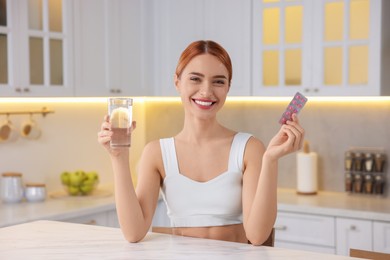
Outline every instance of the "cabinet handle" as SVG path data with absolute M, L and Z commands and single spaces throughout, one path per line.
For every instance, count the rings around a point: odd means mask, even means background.
M 314 88 L 314 92 L 317 93 L 319 92 L 319 89 L 318 88 Z
M 350 230 L 354 231 L 358 229 L 357 228 L 355 225 L 351 225 L 350 228 Z
M 96 225 L 97 223 L 97 221 L 95 220 L 91 220 L 87 221 L 83 224 L 90 225 Z
M 23 92 L 28 92 L 26 93 L 30 92 L 30 89 L 29 88 L 25 88 L 24 87 Z
M 110 93 L 121 93 L 121 89 L 110 89 Z
M 306 92 L 310 92 L 310 89 L 306 88 L 305 87 L 304 92 L 308 93 Z
M 275 231 L 276 230 L 278 230 L 282 231 L 287 230 L 287 226 L 283 225 L 278 225 L 280 226 L 274 226 Z
M 21 92 L 23 90 L 20 88 L 15 88 L 16 93 L 17 92 Z

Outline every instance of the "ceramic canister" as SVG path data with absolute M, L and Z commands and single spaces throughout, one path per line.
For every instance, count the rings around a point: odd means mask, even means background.
M 8 172 L 2 174 L 1 185 L 1 200 L 7 203 L 12 203 L 19 202 L 22 200 L 24 191 L 22 181 L 22 173 Z

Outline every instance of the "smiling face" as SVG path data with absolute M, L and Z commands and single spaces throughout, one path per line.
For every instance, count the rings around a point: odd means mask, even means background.
M 179 92 L 186 111 L 194 115 L 199 116 L 204 119 L 217 116 L 215 115 L 222 107 L 226 99 L 227 94 L 229 90 L 229 76 L 228 71 L 224 64 L 214 56 L 210 54 L 203 54 L 194 57 L 186 66 L 180 76 L 175 75 L 175 82 L 176 88 Z

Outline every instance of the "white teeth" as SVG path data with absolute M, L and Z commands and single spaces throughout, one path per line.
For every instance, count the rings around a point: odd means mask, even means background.
M 195 102 L 196 103 L 203 106 L 210 106 L 214 103 L 212 102 L 207 102 L 198 100 L 194 100 Z

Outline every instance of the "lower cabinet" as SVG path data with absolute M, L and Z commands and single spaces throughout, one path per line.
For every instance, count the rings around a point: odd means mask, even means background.
M 276 232 L 275 235 L 275 247 L 278 247 L 341 255 L 350 255 L 350 249 L 358 249 L 386 253 L 390 253 L 390 222 L 357 219 L 334 216 L 325 216 L 313 214 L 298 213 L 287 211 L 278 211 L 277 219 L 274 227 Z
M 326 253 L 335 254 L 335 218 L 333 217 L 307 214 L 302 214 L 287 212 L 283 212 L 279 211 L 275 225 L 275 247 L 279 247 Z
M 338 217 L 336 220 L 337 252 L 338 255 L 349 255 L 350 248 L 372 251 L 373 233 L 372 228 L 373 222 L 369 220 L 362 220 Z
M 374 221 L 373 226 L 373 251 L 379 252 L 390 253 L 390 223 L 388 222 Z
M 119 223 L 117 217 L 116 210 L 112 210 L 108 211 L 94 214 L 90 214 L 77 217 L 73 218 L 67 218 L 62 220 L 62 221 L 67 222 L 83 224 L 91 225 L 95 225 L 111 227 L 119 227 Z

